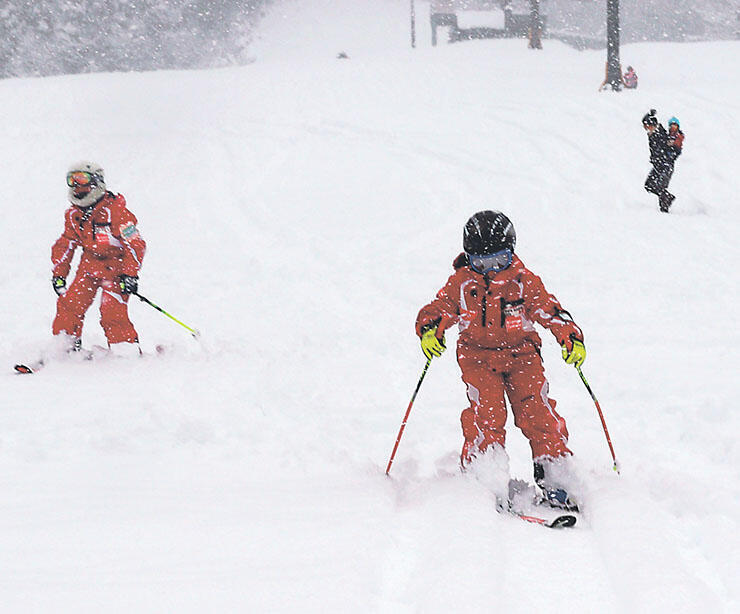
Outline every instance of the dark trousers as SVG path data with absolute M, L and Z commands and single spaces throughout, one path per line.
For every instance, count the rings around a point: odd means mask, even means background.
M 655 194 L 659 197 L 659 202 L 661 209 L 667 209 L 675 197 L 667 190 L 671 178 L 675 167 L 671 164 L 658 167 L 653 167 L 646 180 L 644 186 L 647 192 Z

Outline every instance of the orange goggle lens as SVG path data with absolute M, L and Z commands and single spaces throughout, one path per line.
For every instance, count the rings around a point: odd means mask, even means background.
M 87 172 L 81 171 L 74 172 L 68 173 L 67 178 L 67 185 L 71 187 L 75 185 L 86 186 L 91 184 L 93 178 L 91 174 Z

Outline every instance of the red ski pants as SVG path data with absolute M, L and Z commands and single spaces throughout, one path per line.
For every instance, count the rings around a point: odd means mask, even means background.
M 65 333 L 76 338 L 81 337 L 85 313 L 91 305 L 99 288 L 103 288 L 100 306 L 100 322 L 109 344 L 138 341 L 138 335 L 128 316 L 127 305 L 129 295 L 122 294 L 117 283 L 118 274 L 101 276 L 99 270 L 90 270 L 83 258 L 74 280 L 65 293 L 58 298 L 56 316 L 53 323 L 53 335 Z M 110 267 L 111 272 L 118 267 Z
M 556 457 L 572 454 L 567 445 L 568 433 L 564 419 L 555 412 L 556 402 L 548 397 L 548 383 L 545 377 L 543 364 L 535 345 L 528 344 L 519 348 L 509 349 L 489 349 L 459 345 L 457 353 L 463 381 L 467 384 L 470 406 L 462 412 L 461 419 L 464 440 L 461 459 L 465 465 L 477 451 L 484 451 L 494 443 L 505 447 L 507 411 L 504 395 L 508 397 L 511 406 L 515 424 L 529 440 L 533 459 L 545 456 Z

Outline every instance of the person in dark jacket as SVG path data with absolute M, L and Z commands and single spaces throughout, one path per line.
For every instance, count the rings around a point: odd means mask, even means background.
M 674 170 L 675 161 L 681 153 L 683 134 L 678 127 L 678 122 L 677 118 L 671 118 L 670 127 L 675 123 L 675 129 L 670 133 L 658 122 L 655 109 L 651 109 L 642 119 L 643 126 L 648 135 L 650 154 L 650 161 L 653 167 L 646 180 L 644 186 L 646 190 L 658 196 L 660 211 L 667 212 L 675 198 L 667 189 Z

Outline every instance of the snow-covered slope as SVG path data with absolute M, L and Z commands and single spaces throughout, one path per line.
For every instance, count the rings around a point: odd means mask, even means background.
M 408 48 L 406 2 L 382 1 L 375 12 L 364 2 L 320 3 L 326 13 L 293 2 L 267 20 L 254 65 L 217 71 L 100 75 L 0 82 L 3 158 L 0 239 L 0 355 L 7 369 L 0 379 L 0 611 L 160 612 L 164 611 L 353 612 L 551 611 L 728 612 L 739 608 L 737 537 L 740 526 L 737 405 L 739 220 L 736 145 L 740 137 L 737 81 L 715 78 L 740 72 L 738 43 L 624 46 L 622 60 L 637 67 L 641 82 L 636 92 L 598 93 L 604 53 L 580 53 L 548 40 L 542 52 L 528 51 L 524 41 L 482 41 L 453 46 Z M 486 488 L 456 468 L 465 395 L 452 350 L 433 364 L 413 409 L 391 476 L 383 474 L 404 410 L 424 362 L 412 327 L 417 311 L 447 279 L 468 215 L 486 207 L 510 214 L 518 231 L 517 251 L 584 327 L 589 356 L 584 368 L 605 412 L 623 474 L 616 476 L 593 404 L 574 371 L 563 364 L 554 340 L 545 334 L 544 355 L 552 393 L 568 423 L 588 511 L 576 530 L 555 533 L 495 514 Z M 61 230 L 66 165 L 83 156 L 104 164 L 109 187 L 125 195 L 149 244 L 140 291 L 203 334 L 202 343 L 138 300 L 130 309 L 146 351 L 165 343 L 169 351 L 156 358 L 53 364 L 36 376 L 13 376 L 12 363 L 34 356 L 46 345 L 55 302 L 49 283 L 49 246 Z M 680 117 L 688 138 L 671 187 L 678 196 L 671 215 L 662 215 L 641 185 L 649 168 L 640 117 L 649 108 Z M 530 477 L 529 447 L 512 425 L 508 444 L 513 474 Z M 104 343 L 94 310 L 88 314 L 85 345 Z M 322 32 L 311 38 L 310 14 Z M 419 41 L 429 40 L 421 17 Z

